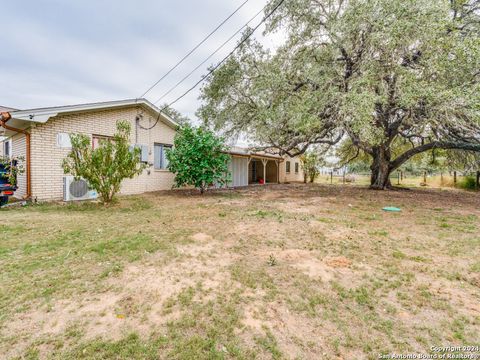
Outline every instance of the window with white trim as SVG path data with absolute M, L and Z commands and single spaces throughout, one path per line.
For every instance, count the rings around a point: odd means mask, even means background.
M 172 148 L 172 145 L 162 144 L 154 144 L 154 169 L 161 170 L 167 169 L 168 164 L 168 160 L 166 155 L 171 148 Z
M 4 157 L 12 157 L 12 143 L 11 139 L 9 140 L 5 140 L 3 143 L 3 151 Z
M 71 141 L 70 134 L 66 133 L 57 133 L 57 147 L 64 148 L 71 148 L 72 146 Z

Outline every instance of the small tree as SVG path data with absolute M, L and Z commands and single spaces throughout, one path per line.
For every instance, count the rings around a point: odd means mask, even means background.
M 129 139 L 131 127 L 129 123 L 125 121 L 117 121 L 117 131 L 111 141 L 103 141 L 98 148 L 93 149 L 91 144 L 90 137 L 82 134 L 71 134 L 72 149 L 63 163 L 63 167 L 65 174 L 70 174 L 77 178 L 82 178 L 86 180 L 92 188 L 96 190 L 104 204 L 112 202 L 115 196 L 120 190 L 121 184 L 124 179 L 132 178 L 138 175 L 142 172 L 146 165 L 140 162 L 140 149 L 136 148 L 131 148 L 129 144 Z
M 201 127 L 195 128 L 188 125 L 179 129 L 175 137 L 174 148 L 167 153 L 168 165 L 168 169 L 175 174 L 174 187 L 179 187 L 191 185 L 200 190 L 202 195 L 210 185 L 226 185 L 229 180 L 228 162 L 229 156 L 223 152 L 227 149 L 222 138 L 217 137 L 214 133 Z
M 301 163 L 304 173 L 304 182 L 306 183 L 308 178 L 311 183 L 313 183 L 319 174 L 318 167 L 322 165 L 322 162 L 320 158 L 317 154 L 313 152 L 309 152 L 301 156 L 300 161 L 301 159 Z

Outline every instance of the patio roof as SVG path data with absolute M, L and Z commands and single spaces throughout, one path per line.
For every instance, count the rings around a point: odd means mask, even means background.
M 264 152 L 254 152 L 247 148 L 237 147 L 231 147 L 230 150 L 229 150 L 225 152 L 233 156 L 245 157 L 249 158 L 268 159 L 281 161 L 285 160 L 279 155 L 266 153 Z

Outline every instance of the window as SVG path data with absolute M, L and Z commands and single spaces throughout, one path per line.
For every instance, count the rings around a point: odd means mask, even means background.
M 11 140 L 5 140 L 3 144 L 3 152 L 5 157 L 12 157 Z
M 140 162 L 144 163 L 148 163 L 149 157 L 149 149 L 147 145 L 137 144 L 134 145 L 130 145 L 130 147 L 129 148 L 132 153 L 134 150 L 135 149 L 140 149 L 140 155 L 139 153 L 140 161 Z
M 287 161 L 286 164 L 286 172 L 289 173 L 290 173 L 290 161 Z
M 95 149 L 102 145 L 104 143 L 113 141 L 113 137 L 98 135 L 92 135 L 92 148 Z
M 72 147 L 71 142 L 70 134 L 66 133 L 57 133 L 57 147 L 64 148 L 70 148 Z
M 162 170 L 167 168 L 168 164 L 168 160 L 166 156 L 168 150 L 172 148 L 172 146 L 171 145 L 161 144 L 155 144 L 154 147 L 154 168 L 156 169 L 160 169 Z
M 299 164 L 297 161 L 295 164 L 295 173 L 298 174 L 299 172 Z

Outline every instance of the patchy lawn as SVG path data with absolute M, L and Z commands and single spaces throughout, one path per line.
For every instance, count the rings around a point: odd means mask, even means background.
M 380 353 L 429 352 L 431 346 L 480 344 L 480 193 L 428 190 L 376 192 L 353 186 L 280 185 L 246 190 L 212 193 L 203 197 L 171 192 L 123 198 L 114 208 L 104 208 L 92 203 L 63 205 L 49 204 L 0 211 L 0 354 L 6 358 L 109 359 L 202 359 L 221 358 L 260 359 L 376 359 Z M 389 205 L 402 207 L 402 213 L 384 213 L 381 208 Z

